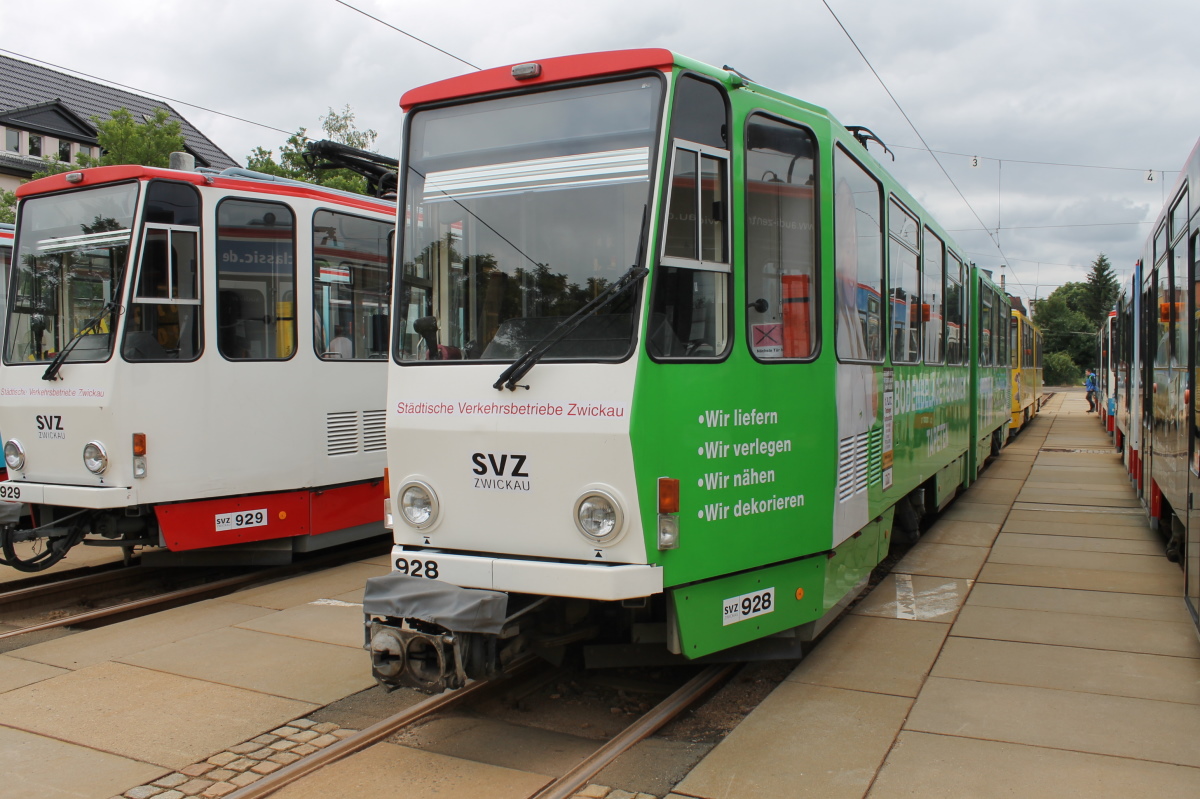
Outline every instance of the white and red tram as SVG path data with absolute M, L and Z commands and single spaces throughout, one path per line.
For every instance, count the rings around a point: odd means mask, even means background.
M 58 174 L 21 186 L 0 378 L 0 421 L 9 480 L 0 484 L 0 497 L 29 507 L 27 521 L 0 529 L 4 562 L 23 570 L 44 569 L 80 541 L 124 547 L 158 546 L 177 551 L 241 544 L 247 560 L 279 562 L 298 552 L 384 532 L 380 500 L 385 462 L 384 407 L 394 203 L 238 170 L 214 173 L 117 165 Z

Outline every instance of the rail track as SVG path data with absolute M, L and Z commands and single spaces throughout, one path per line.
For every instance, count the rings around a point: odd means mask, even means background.
M 229 593 L 249 586 L 272 582 L 299 574 L 323 569 L 387 552 L 387 543 L 374 543 L 333 550 L 299 562 L 231 575 L 228 568 L 215 569 L 162 567 L 158 568 L 137 567 L 108 569 L 101 572 L 45 581 L 31 580 L 0 594 L 0 618 L 11 618 L 14 612 L 35 610 L 45 620 L 28 622 L 29 613 L 12 625 L 17 628 L 0 633 L 0 641 L 55 628 L 113 622 Z M 76 611 L 82 605 L 104 605 Z M 62 610 L 64 598 L 69 609 Z
M 484 701 L 515 681 L 526 679 L 534 686 L 539 686 L 554 674 L 552 667 L 531 658 L 514 665 L 503 678 L 485 682 L 473 682 L 461 689 L 432 696 L 345 739 L 279 770 L 248 786 L 228 795 L 226 799 L 262 799 L 325 768 L 386 740 L 422 720 L 460 706 Z M 741 664 L 719 664 L 706 667 L 646 713 L 640 716 L 571 769 L 530 795 L 530 799 L 567 799 L 585 786 L 588 781 L 625 752 L 694 705 L 729 678 Z

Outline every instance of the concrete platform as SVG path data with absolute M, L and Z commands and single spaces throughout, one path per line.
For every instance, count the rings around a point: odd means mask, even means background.
M 807 659 L 675 788 L 671 799 L 745 797 L 1051 797 L 1200 797 L 1200 641 L 1182 600 L 1182 571 L 1163 557 L 1163 540 L 1152 532 L 1107 435 L 1087 409 L 1081 389 L 1057 392 L 1042 414 L 1015 439 L 878 586 L 835 625 Z
M 0 781 L 0 797 L 60 797 L 106 799 L 132 790 L 139 796 L 170 792 L 165 788 L 147 790 L 146 783 L 167 781 L 210 757 L 372 685 L 368 660 L 362 649 L 361 595 L 366 578 L 387 572 L 387 561 L 354 563 L 313 575 L 303 576 L 17 649 L 0 656 L 0 756 L 5 760 L 8 779 Z M 190 781 L 188 790 L 213 784 L 211 779 Z

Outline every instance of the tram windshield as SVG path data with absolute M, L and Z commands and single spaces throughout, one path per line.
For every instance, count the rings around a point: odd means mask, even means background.
M 138 189 L 134 182 L 27 199 L 22 206 L 10 283 L 5 362 L 9 364 L 50 361 L 79 333 L 85 333 L 65 357 L 69 361 L 103 361 L 110 357 L 115 314 L 108 305 L 118 294 L 128 254 Z
M 650 172 L 663 94 L 661 78 L 646 77 L 488 100 L 414 113 L 408 139 L 408 174 L 395 340 L 398 360 L 513 360 L 625 274 L 637 258 L 645 208 L 649 201 Z M 629 290 L 586 319 L 547 351 L 543 360 L 620 360 L 631 350 L 638 293 Z

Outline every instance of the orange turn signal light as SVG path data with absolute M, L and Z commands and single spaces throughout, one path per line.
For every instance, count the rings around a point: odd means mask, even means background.
M 144 433 L 134 433 L 132 437 L 133 441 L 132 447 L 134 456 L 144 457 L 147 453 L 146 436 Z
M 659 507 L 658 509 L 659 513 L 678 513 L 680 508 L 680 481 L 676 479 L 663 477 L 658 480 Z

